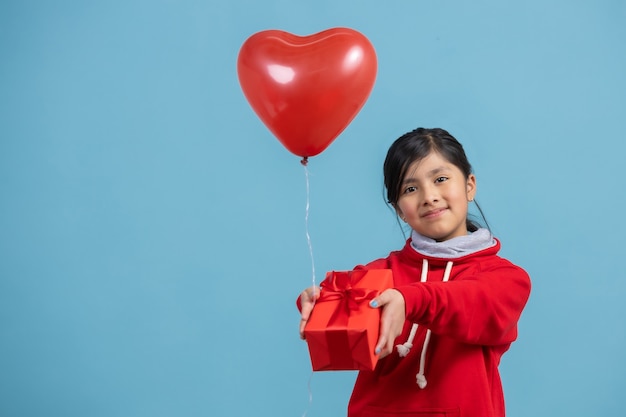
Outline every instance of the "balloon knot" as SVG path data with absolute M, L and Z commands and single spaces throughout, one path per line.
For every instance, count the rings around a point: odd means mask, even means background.
M 303 158 L 300 162 L 303 166 L 307 166 L 308 162 L 308 157 L 303 157 Z

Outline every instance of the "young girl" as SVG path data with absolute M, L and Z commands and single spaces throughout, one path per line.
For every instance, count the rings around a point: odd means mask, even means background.
M 517 323 L 529 296 L 531 286 L 528 274 L 521 268 L 498 256 L 500 243 L 490 232 L 467 218 L 469 203 L 473 201 L 476 193 L 476 180 L 461 144 L 445 130 L 419 128 L 400 137 L 390 147 L 384 165 L 384 179 L 388 200 L 399 216 L 413 230 L 404 248 L 356 269 L 392 269 L 394 288 L 384 291 L 370 303 L 370 307 L 382 309 L 379 339 L 374 351 L 381 357 L 374 371 L 359 371 L 348 407 L 348 417 L 420 416 L 501 417 L 505 415 L 504 398 L 498 368 L 501 357 L 517 337 Z M 310 288 L 302 292 L 298 301 L 302 316 L 300 327 L 301 336 L 320 290 Z

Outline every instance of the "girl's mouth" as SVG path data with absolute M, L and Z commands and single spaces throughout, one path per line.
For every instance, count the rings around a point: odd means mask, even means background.
M 422 214 L 422 217 L 425 218 L 430 219 L 435 218 L 439 216 L 445 211 L 448 209 L 444 208 L 439 208 L 437 209 L 431 210 Z

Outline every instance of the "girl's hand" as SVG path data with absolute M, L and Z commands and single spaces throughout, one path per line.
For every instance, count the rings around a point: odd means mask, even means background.
M 316 286 L 305 289 L 300 295 L 301 315 L 301 319 L 299 328 L 300 338 L 304 340 L 305 338 L 304 333 L 304 329 L 309 318 L 312 310 L 314 306 L 315 302 L 320 296 L 320 288 Z
M 381 358 L 385 357 L 393 351 L 395 339 L 402 333 L 405 320 L 405 301 L 403 296 L 398 290 L 392 289 L 387 289 L 377 297 L 370 302 L 370 306 L 374 308 L 382 308 L 380 328 L 380 334 L 378 342 L 375 348 L 375 353 Z

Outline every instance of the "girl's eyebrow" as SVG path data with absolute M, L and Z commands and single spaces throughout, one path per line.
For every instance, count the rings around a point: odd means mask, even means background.
M 428 174 L 433 175 L 444 171 L 448 171 L 450 170 L 448 167 L 444 166 L 440 166 L 428 172 Z
M 441 173 L 450 171 L 450 168 L 449 168 L 445 166 L 442 166 L 435 168 L 426 173 L 426 176 L 433 176 Z M 406 177 L 402 182 L 402 184 L 412 183 L 417 181 L 417 179 L 413 177 Z

